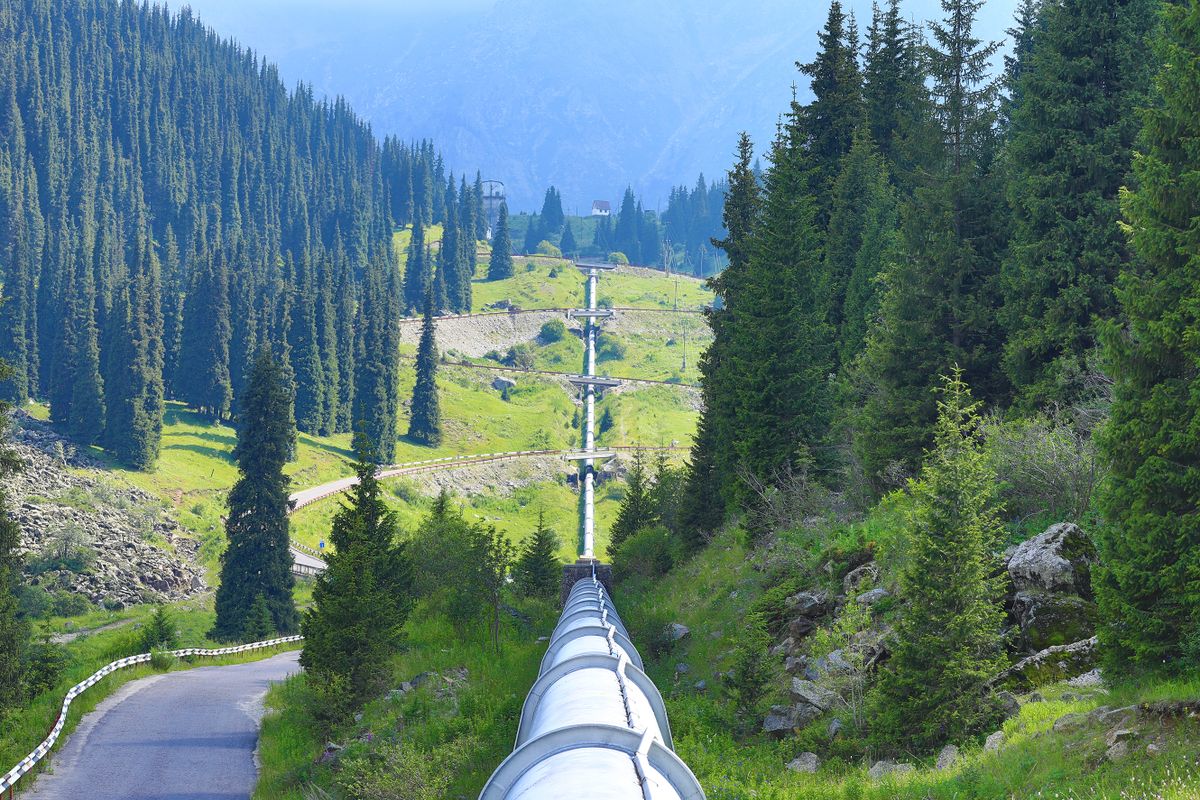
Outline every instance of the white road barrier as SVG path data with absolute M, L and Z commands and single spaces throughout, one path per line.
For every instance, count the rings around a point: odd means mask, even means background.
M 121 669 L 149 662 L 153 654 L 145 653 L 124 658 L 110 663 L 70 689 L 66 694 L 57 718 L 48 736 L 18 764 L 0 778 L 0 792 L 8 791 L 10 797 L 13 786 L 49 754 L 59 739 L 65 726 L 70 706 L 74 699 L 108 675 Z M 171 655 L 179 657 L 195 656 L 204 657 L 217 657 L 273 647 L 302 641 L 304 637 L 297 635 L 230 647 L 214 649 L 188 648 L 170 651 Z

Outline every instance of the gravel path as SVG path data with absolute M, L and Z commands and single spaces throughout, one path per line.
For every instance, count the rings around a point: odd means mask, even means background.
M 257 778 L 256 751 L 264 696 L 270 684 L 298 671 L 298 650 L 244 664 L 198 668 L 148 677 L 127 684 L 85 716 L 63 748 L 52 759 L 50 771 L 39 776 L 30 791 L 22 795 L 27 800 L 222 800 L 250 797 Z

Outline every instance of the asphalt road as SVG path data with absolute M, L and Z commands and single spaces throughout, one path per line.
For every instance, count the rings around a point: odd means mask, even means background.
M 21 796 L 29 800 L 228 800 L 249 798 L 258 776 L 255 758 L 264 696 L 270 684 L 298 671 L 298 651 L 283 653 L 264 660 L 239 665 L 204 667 L 148 677 L 127 684 L 87 715 L 52 760 L 50 771 L 38 776 L 30 791 Z

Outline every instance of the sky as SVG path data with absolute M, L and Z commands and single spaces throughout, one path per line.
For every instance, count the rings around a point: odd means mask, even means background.
M 592 199 L 617 199 L 631 185 L 650 208 L 662 208 L 673 185 L 693 185 L 701 172 L 711 179 L 729 168 L 738 132 L 746 129 L 763 151 L 796 83 L 801 101 L 808 97 L 807 79 L 796 71 L 795 62 L 811 60 L 827 9 L 827 0 L 606 0 L 602 3 L 538 0 L 188 0 L 200 19 L 278 65 L 288 85 L 304 80 L 320 94 L 343 95 L 380 135 L 433 139 L 452 169 L 505 181 L 513 210 L 536 210 L 547 185 L 559 187 L 567 207 L 590 207 Z M 1003 38 L 1017 0 L 989 0 L 980 15 L 979 30 L 988 38 Z M 938 0 L 903 0 L 906 11 L 920 20 L 938 12 Z M 864 30 L 870 14 L 870 0 L 847 0 Z

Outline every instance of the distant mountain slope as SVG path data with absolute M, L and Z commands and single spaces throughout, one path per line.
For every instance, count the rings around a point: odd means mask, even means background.
M 592 199 L 616 199 L 629 182 L 650 207 L 664 207 L 670 185 L 693 182 L 700 171 L 714 175 L 727 168 L 738 130 L 749 130 L 762 152 L 795 84 L 802 100 L 807 96 L 807 81 L 795 71 L 794 62 L 811 58 L 827 3 L 790 0 L 664 0 L 609 0 L 603 3 L 569 3 L 556 0 L 462 0 L 448 8 L 420 13 L 371 0 L 309 0 L 297 7 L 274 0 L 190 0 L 199 14 L 224 34 L 234 35 L 281 65 L 287 79 L 310 81 L 318 92 L 342 94 L 383 133 L 435 138 L 453 167 L 483 165 L 489 176 L 505 181 L 514 209 L 536 210 L 547 184 L 561 188 L 567 208 L 586 212 Z M 983 36 L 1002 39 L 1016 0 L 991 0 L 984 14 Z M 939 13 L 934 0 L 910 0 L 905 11 L 919 20 Z M 853 0 L 864 34 L 870 15 L 870 3 Z

